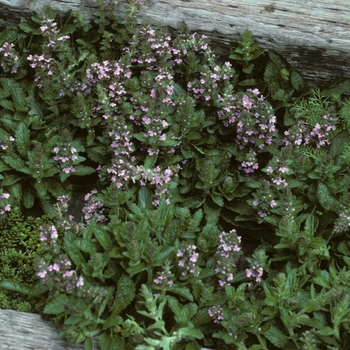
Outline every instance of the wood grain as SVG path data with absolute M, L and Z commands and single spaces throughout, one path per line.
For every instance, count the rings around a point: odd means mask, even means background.
M 81 350 L 85 349 L 84 345 L 74 345 L 60 338 L 56 330 L 50 323 L 43 320 L 40 315 L 29 313 L 19 312 L 11 310 L 4 310 L 0 309 L 0 349 L 3 350 Z
M 216 49 L 222 53 L 228 53 L 230 48 L 237 42 L 241 33 L 247 28 L 252 31 L 258 43 L 265 48 L 272 49 L 286 57 L 293 67 L 301 71 L 309 81 L 318 82 L 338 77 L 350 77 L 350 5 L 348 0 L 280 0 L 276 1 L 264 0 L 205 0 L 145 0 L 139 15 L 141 22 L 156 23 L 170 27 L 176 30 L 184 23 L 192 30 L 208 35 Z M 71 8 L 80 11 L 90 17 L 96 12 L 96 2 L 92 0 L 67 0 L 63 1 L 55 0 L 0 0 L 0 12 L 7 21 L 18 19 L 19 15 L 40 9 L 49 2 L 52 7 L 60 11 L 65 11 Z M 120 0 L 120 8 L 124 7 L 128 1 Z

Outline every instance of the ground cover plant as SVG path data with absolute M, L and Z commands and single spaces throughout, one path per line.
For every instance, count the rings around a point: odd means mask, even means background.
M 11 266 L 12 272 L 2 278 L 1 289 L 27 295 L 36 311 L 56 323 L 61 334 L 72 342 L 85 344 L 86 349 L 92 349 L 96 340 L 101 349 L 251 349 L 349 349 L 350 260 L 349 245 L 350 206 L 349 146 L 350 102 L 340 91 L 337 95 L 312 89 L 278 54 L 258 48 L 250 32 L 244 32 L 240 42 L 227 58 L 214 56 L 206 36 L 186 32 L 173 36 L 164 28 L 138 25 L 139 1 L 131 0 L 121 19 L 114 10 L 118 5 L 111 1 L 101 2 L 98 16 L 91 22 L 72 10 L 62 17 L 50 9 L 21 21 L 19 26 L 4 25 L 0 34 L 0 189 L 1 241 L 7 242 L 2 251 L 3 255 L 15 254 L 24 247 L 33 260 L 35 256 L 33 280 L 17 279 L 24 266 Z M 15 217 L 22 217 L 12 241 L 8 229 Z M 40 219 L 24 218 L 34 208 Z

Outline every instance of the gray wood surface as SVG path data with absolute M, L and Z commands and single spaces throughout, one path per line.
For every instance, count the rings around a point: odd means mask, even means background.
M 141 9 L 140 18 L 142 22 L 157 23 L 177 29 L 184 23 L 192 30 L 207 34 L 221 53 L 228 52 L 230 47 L 239 39 L 239 35 L 247 28 L 252 31 L 259 44 L 265 48 L 272 49 L 282 54 L 292 64 L 293 68 L 298 69 L 311 81 L 329 80 L 336 77 L 350 77 L 350 4 L 348 0 L 241 0 L 173 0 L 143 0 L 144 4 Z M 96 11 L 96 0 L 0 0 L 0 16 L 8 20 L 27 12 L 38 10 L 48 3 L 54 8 L 64 12 L 71 8 L 80 11 L 88 16 L 92 16 Z M 127 4 L 126 0 L 120 0 L 121 8 Z
M 60 338 L 54 327 L 50 323 L 43 320 L 40 315 L 29 313 L 19 312 L 11 310 L 6 310 L 0 309 L 0 350 L 84 350 L 85 348 L 83 344 L 75 345 L 70 343 Z M 100 348 L 95 340 L 94 345 L 96 350 Z M 212 350 L 207 348 L 201 348 L 201 350 Z
M 43 321 L 40 315 L 29 313 L 19 312 L 11 310 L 4 310 L 0 309 L 0 350 L 82 350 L 86 348 L 82 345 L 75 345 L 61 339 L 53 326 L 48 322 Z

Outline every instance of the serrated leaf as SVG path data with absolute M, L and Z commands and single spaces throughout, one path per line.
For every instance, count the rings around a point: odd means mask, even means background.
M 333 159 L 334 157 L 334 159 L 342 154 L 345 148 L 345 147 L 349 140 L 349 135 L 347 131 L 342 131 L 335 136 L 331 144 L 330 150 L 330 154 Z
M 274 345 L 279 348 L 282 349 L 288 344 L 288 337 L 281 331 L 276 327 L 275 326 L 271 326 L 266 332 L 264 332 L 265 337 Z
M 179 336 L 186 339 L 186 338 L 190 338 L 202 339 L 204 336 L 202 332 L 198 329 L 197 329 L 190 327 L 185 327 L 178 329 Z
M 65 304 L 68 304 L 70 301 L 67 295 L 61 294 L 57 294 L 59 295 L 54 296 L 51 300 L 47 302 L 43 311 L 43 313 L 50 314 L 55 314 L 57 315 L 65 312 Z
M 64 247 L 66 252 L 72 260 L 76 266 L 81 267 L 85 262 L 83 257 L 78 247 L 74 244 L 76 239 L 76 238 L 74 234 L 68 231 L 65 235 L 64 242 Z
M 75 165 L 74 167 L 75 171 L 71 174 L 77 176 L 83 176 L 93 174 L 96 170 L 93 168 L 89 166 L 79 165 Z
M 142 210 L 152 209 L 153 207 L 152 203 L 153 199 L 153 197 L 152 193 L 148 187 L 144 186 L 145 187 L 141 187 L 138 194 L 138 207 Z
M 211 193 L 210 196 L 214 203 L 221 207 L 225 206 L 224 205 L 224 201 L 223 199 L 220 195 L 213 193 Z
M 167 290 L 173 293 L 181 296 L 187 299 L 192 302 L 193 302 L 193 296 L 189 288 L 185 287 L 171 286 L 172 287 L 168 287 Z
M 327 185 L 320 181 L 318 181 L 317 186 L 317 190 L 316 194 L 317 198 L 322 206 L 325 210 L 326 211 L 336 211 L 339 207 L 339 202 L 332 194 Z
M 25 161 L 18 156 L 14 154 L 11 156 L 6 156 L 6 155 L 2 157 L 5 163 L 15 170 L 19 172 L 24 173 L 29 175 L 32 174 L 31 170 L 27 167 Z
M 44 199 L 46 197 L 47 191 L 47 184 L 44 182 L 35 182 L 34 187 L 36 189 L 38 197 Z
M 187 324 L 196 313 L 198 309 L 198 307 L 195 303 L 191 303 L 183 305 L 181 305 L 179 301 L 175 298 L 171 296 L 168 296 L 167 302 L 174 314 L 174 318 L 178 323 L 183 324 Z
M 59 182 L 53 179 L 48 178 L 48 179 L 43 180 L 47 185 L 47 189 L 49 193 L 50 193 L 56 198 L 57 198 L 62 195 L 66 194 L 66 192 L 65 190 Z
M 4 187 L 12 186 L 14 184 L 22 180 L 22 178 L 13 174 L 9 175 L 7 175 L 1 182 L 1 186 Z
M 15 141 L 17 149 L 21 156 L 25 158 L 27 157 L 27 151 L 29 150 L 30 146 L 30 130 L 27 125 L 23 122 L 20 122 L 18 126 L 15 135 Z
M 28 108 L 26 105 L 26 98 L 22 88 L 18 84 L 11 81 L 12 95 L 13 100 L 15 109 L 18 111 L 23 112 L 28 112 Z
M 14 112 L 15 111 L 14 106 L 12 102 L 12 101 L 4 99 L 3 99 L 1 100 L 0 101 L 0 106 L 6 109 L 10 110 Z
M 105 251 L 109 251 L 112 247 L 112 242 L 110 237 L 108 233 L 102 228 L 96 225 L 93 230 L 94 234 L 98 241 L 101 245 Z
M 32 187 L 28 187 L 30 188 L 25 188 L 23 192 L 23 196 L 22 198 L 23 204 L 26 209 L 32 208 L 34 204 L 35 196 L 34 192 Z
M 135 296 L 135 290 L 136 290 L 134 282 L 127 276 L 126 275 L 122 275 L 119 280 L 114 303 L 112 310 L 112 315 L 117 315 L 123 310 L 134 300 Z
M 14 281 L 6 280 L 2 280 L 4 281 L 0 281 L 0 287 L 9 290 L 31 296 L 37 296 L 41 294 L 46 292 L 49 288 L 48 286 L 40 284 L 39 285 L 31 286 L 21 285 L 23 284 Z
M 293 71 L 292 70 L 290 77 L 290 81 L 292 85 L 295 90 L 299 90 L 303 87 L 304 83 L 304 81 L 303 77 L 299 72 Z
M 196 341 L 193 341 L 189 342 L 186 346 L 185 350 L 201 350 L 201 348 L 197 342 Z
M 118 334 L 108 331 L 106 331 L 99 336 L 99 345 L 101 350 L 125 350 L 125 342 L 123 338 Z

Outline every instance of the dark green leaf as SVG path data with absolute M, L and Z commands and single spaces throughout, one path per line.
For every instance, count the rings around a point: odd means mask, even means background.
M 6 109 L 10 110 L 14 112 L 15 111 L 12 101 L 4 99 L 1 99 L 0 102 L 0 106 L 1 106 Z
M 348 143 L 349 139 L 349 135 L 347 131 L 342 131 L 336 135 L 331 144 L 330 151 L 330 156 L 331 154 L 332 158 L 335 158 L 339 156 L 343 153 L 345 146 Z
M 275 326 L 271 326 L 266 332 L 264 332 L 265 337 L 274 345 L 279 348 L 282 349 L 288 344 L 288 337 L 281 331 L 276 327 Z
M 74 167 L 75 171 L 71 174 L 77 176 L 82 176 L 89 175 L 95 172 L 96 170 L 93 168 L 88 166 L 80 165 L 75 165 Z
M 21 158 L 14 154 L 11 156 L 3 156 L 2 158 L 6 164 L 13 168 L 14 170 L 27 174 L 32 174 L 31 170 L 27 167 L 25 162 Z
M 47 314 L 55 314 L 57 315 L 65 312 L 65 304 L 69 304 L 70 301 L 67 295 L 63 294 L 57 294 L 59 295 L 55 295 L 52 299 L 48 301 L 44 308 L 43 312 Z
M 193 296 L 189 288 L 185 287 L 173 286 L 169 287 L 168 286 L 167 290 L 173 293 L 181 296 L 187 299 L 192 302 L 193 302 Z
M 112 242 L 110 237 L 108 233 L 104 228 L 96 225 L 93 230 L 94 234 L 98 241 L 101 245 L 105 251 L 109 251 L 112 247 Z
M 117 315 L 123 310 L 132 302 L 135 297 L 135 285 L 133 281 L 127 276 L 126 275 L 122 275 L 119 280 L 118 283 L 117 291 L 116 292 L 114 304 L 112 308 L 112 313 L 114 316 Z
M 20 122 L 18 126 L 15 135 L 15 141 L 17 149 L 20 154 L 23 158 L 27 158 L 27 151 L 29 150 L 30 146 L 30 130 L 28 126 L 23 122 Z
M 326 211 L 334 211 L 338 210 L 340 204 L 338 200 L 333 196 L 327 185 L 320 181 L 318 181 L 317 186 L 317 198 L 322 206 L 325 210 Z

